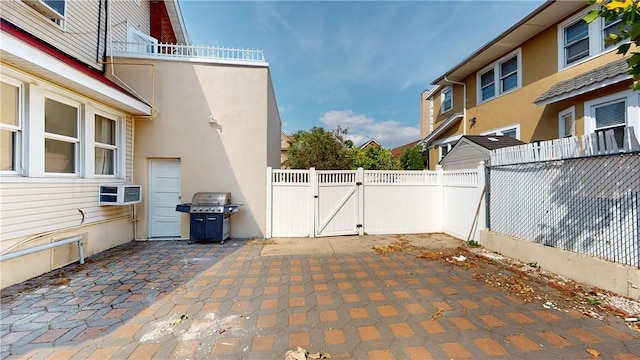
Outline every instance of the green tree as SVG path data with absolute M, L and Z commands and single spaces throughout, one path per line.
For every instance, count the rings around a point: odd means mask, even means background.
M 355 148 L 348 149 L 348 153 L 351 160 L 351 169 L 356 169 L 360 167 L 366 170 L 393 170 L 400 169 L 400 164 L 398 160 L 392 156 L 390 151 L 380 146 L 369 146 L 363 149 Z
M 627 55 L 631 49 L 631 56 L 626 59 L 629 66 L 629 72 L 632 76 L 634 81 L 632 88 L 635 90 L 640 90 L 640 53 L 635 51 L 640 42 L 640 10 L 638 4 L 640 0 L 611 0 L 596 10 L 592 11 L 584 17 L 585 21 L 589 23 L 601 17 L 607 21 L 611 21 L 620 18 L 621 22 L 618 26 L 618 32 L 611 33 L 605 40 L 607 44 L 611 44 L 618 45 L 618 54 Z M 604 0 L 588 0 L 588 4 L 601 4 L 605 2 Z M 632 51 L 632 44 L 634 46 Z
M 350 169 L 350 159 L 347 155 L 347 151 L 343 137 L 343 135 L 347 133 L 347 129 L 342 129 L 339 127 L 334 131 L 328 131 L 319 127 L 314 127 L 309 131 L 300 130 L 293 134 L 296 141 L 288 148 L 288 157 L 284 165 L 294 169 L 307 169 L 313 167 L 320 170 L 339 169 Z
M 399 157 L 400 166 L 405 170 L 424 170 L 425 166 L 424 160 L 422 154 L 422 147 L 412 147 L 404 150 Z

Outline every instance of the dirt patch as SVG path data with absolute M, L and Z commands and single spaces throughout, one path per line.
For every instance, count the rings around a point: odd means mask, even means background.
M 389 244 L 381 245 L 375 245 L 372 247 L 375 252 L 379 254 L 384 255 L 389 253 L 409 251 L 420 250 L 424 249 L 424 247 L 413 245 L 408 239 L 404 238 L 398 238 L 398 239 Z
M 525 302 L 532 303 L 536 302 L 541 303 L 544 308 L 565 311 L 574 310 L 593 318 L 604 319 L 605 315 L 609 314 L 624 318 L 630 328 L 640 331 L 640 323 L 636 320 L 640 315 L 640 302 L 622 297 L 607 291 L 582 284 L 558 275 L 544 271 L 535 263 L 524 264 L 512 259 L 508 259 L 480 248 L 459 247 L 455 249 L 429 250 L 420 252 L 416 258 L 438 261 L 444 264 L 466 268 L 470 270 L 474 279 L 485 283 L 492 287 L 501 289 Z

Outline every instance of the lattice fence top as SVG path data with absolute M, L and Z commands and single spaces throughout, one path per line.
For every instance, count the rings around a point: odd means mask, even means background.
M 613 128 L 603 132 L 594 133 L 582 136 L 581 140 L 577 137 L 572 137 L 502 148 L 490 151 L 490 165 L 494 166 L 533 162 L 540 161 L 557 160 L 589 156 L 612 154 L 623 152 L 631 152 L 640 151 L 640 146 L 634 132 L 633 127 L 625 127 L 624 132 L 623 145 L 621 149 L 618 145 Z

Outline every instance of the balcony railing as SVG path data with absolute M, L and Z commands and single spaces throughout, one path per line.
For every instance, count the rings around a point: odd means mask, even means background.
M 209 61 L 229 63 L 263 65 L 267 64 L 265 60 L 263 50 L 236 48 L 173 44 L 163 43 L 153 43 L 149 42 L 145 43 L 120 42 L 114 41 L 111 48 L 111 54 L 115 56 L 129 56 L 150 58 L 173 59 L 195 59 Z

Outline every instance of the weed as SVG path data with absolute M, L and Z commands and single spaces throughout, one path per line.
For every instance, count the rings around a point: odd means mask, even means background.
M 589 305 L 594 306 L 598 306 L 602 304 L 602 301 L 600 299 L 591 297 L 589 297 L 586 299 L 589 304 Z
M 473 240 L 468 240 L 467 243 L 468 246 L 471 247 L 479 247 L 480 245 L 477 241 Z

